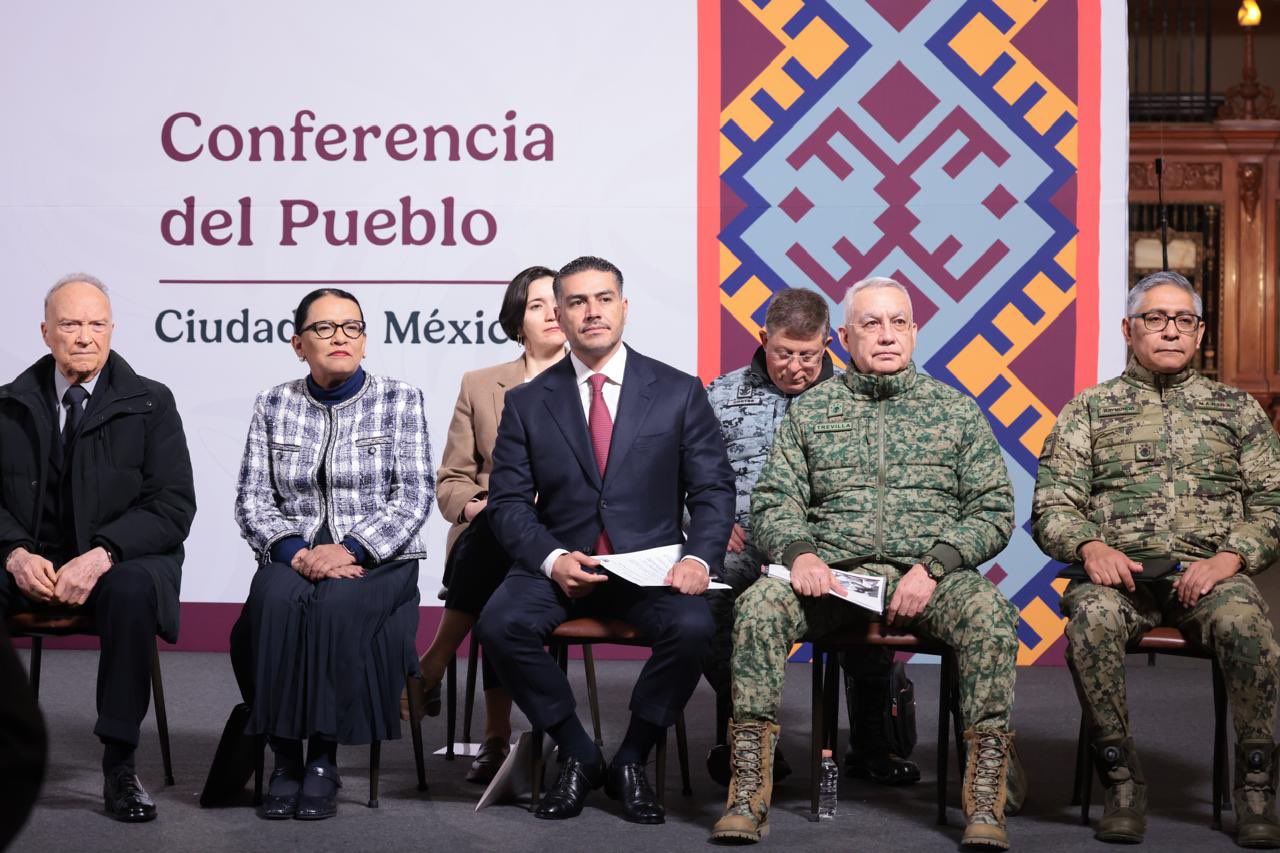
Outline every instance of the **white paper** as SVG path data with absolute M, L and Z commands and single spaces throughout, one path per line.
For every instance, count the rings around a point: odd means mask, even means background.
M 828 591 L 827 594 L 862 607 L 876 613 L 883 613 L 886 584 L 885 579 L 880 576 L 847 572 L 833 569 L 832 572 L 846 593 L 844 597 L 833 591 Z M 790 571 L 780 564 L 770 564 L 767 568 L 767 576 L 790 582 Z
M 651 587 L 664 586 L 667 574 L 675 563 L 681 559 L 683 546 L 679 544 L 673 544 L 630 553 L 599 555 L 595 557 L 610 573 L 639 586 Z M 729 589 L 728 584 L 712 581 L 709 585 L 708 589 Z

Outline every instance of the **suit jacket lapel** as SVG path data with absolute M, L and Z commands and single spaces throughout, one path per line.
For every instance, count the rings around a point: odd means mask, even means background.
M 542 375 L 542 382 L 547 392 L 544 396 L 544 403 L 587 477 L 597 488 L 601 487 L 601 479 L 591 446 L 589 434 L 573 367 L 568 356 Z
M 513 361 L 508 363 L 496 378 L 495 384 L 491 391 L 490 398 L 492 405 L 493 422 L 495 431 L 500 420 L 504 404 L 503 399 L 507 391 L 522 384 L 524 376 L 524 366 L 523 357 L 518 357 Z
M 628 357 L 618 406 L 611 437 L 608 463 L 605 474 L 606 481 L 612 472 L 618 471 L 641 428 L 653 402 L 653 383 L 656 379 L 640 355 L 628 347 Z

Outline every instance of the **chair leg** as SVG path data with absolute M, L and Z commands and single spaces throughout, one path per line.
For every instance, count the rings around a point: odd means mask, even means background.
M 658 804 L 665 808 L 666 771 L 667 757 L 667 730 L 663 728 L 656 745 L 656 765 L 655 769 L 656 783 L 655 788 Z
M 947 825 L 946 811 L 947 795 L 950 708 L 949 695 L 952 663 L 950 654 L 943 654 L 941 658 L 939 692 L 938 725 L 936 754 L 937 776 L 937 812 L 936 821 L 938 825 Z
M 680 767 L 682 787 L 682 794 L 687 797 L 692 795 L 687 735 L 684 715 L 682 710 L 675 723 L 678 757 Z
M 370 746 L 369 791 L 368 807 L 372 809 L 380 808 L 378 795 L 380 770 L 380 753 L 381 741 L 374 740 Z
M 42 654 L 43 638 L 38 636 L 32 636 L 31 641 L 30 670 L 30 682 L 32 691 L 35 698 L 38 702 L 39 697 Z
M 478 640 L 474 631 L 471 634 L 467 667 L 462 739 L 464 743 L 472 743 L 472 727 L 477 685 L 477 677 L 478 659 L 480 652 Z
M 256 735 L 255 740 L 255 757 L 253 806 L 261 806 L 263 799 L 263 788 L 266 735 Z
M 966 746 L 963 736 L 966 725 L 961 710 L 959 688 L 958 664 L 952 652 L 947 653 L 951 661 L 948 700 L 950 704 L 950 712 L 953 732 L 956 743 L 956 753 L 959 771 L 962 775 L 966 766 Z
M 1076 757 L 1072 788 L 1072 798 L 1069 805 L 1080 806 L 1082 798 L 1082 779 L 1085 760 L 1085 753 L 1088 747 L 1087 736 L 1087 725 L 1085 715 L 1082 708 L 1081 721 L 1076 748 Z
M 583 660 L 587 683 L 588 699 L 593 728 L 594 739 L 597 746 L 603 749 L 603 745 L 595 664 L 592 645 L 584 643 L 582 647 Z
M 418 676 L 408 675 L 406 679 L 406 687 L 410 708 L 410 731 L 417 775 L 417 789 L 425 792 L 428 788 L 426 781 L 423 744 L 421 726 L 421 711 L 416 706 L 413 689 L 408 685 Z
M 454 745 L 457 731 L 456 727 L 457 723 L 456 707 L 457 703 L 457 665 L 456 656 L 450 660 L 446 669 L 446 737 L 447 735 L 445 759 L 452 762 L 456 757 Z
M 820 753 L 824 730 L 823 709 L 824 686 L 823 681 L 823 664 L 822 651 L 813 644 L 811 664 L 811 725 L 810 768 L 811 820 L 818 821 L 820 786 Z
M 827 654 L 824 676 L 824 725 L 823 740 L 824 748 L 831 749 L 834 755 L 838 747 L 840 728 L 839 705 L 839 686 L 841 682 L 840 653 L 832 652 Z
M 158 646 L 153 648 L 151 663 L 151 674 L 153 699 L 166 786 L 171 786 L 175 784 L 171 759 L 170 742 Z
M 529 809 L 530 813 L 535 810 L 539 804 L 543 774 L 543 758 L 544 730 L 535 727 L 531 733 L 531 744 L 533 751 L 533 759 L 531 763 L 530 782 L 531 799 Z
M 1089 823 L 1094 769 L 1093 762 L 1093 753 L 1086 739 L 1081 752 L 1080 804 L 1081 812 L 1081 823 L 1087 826 Z M 1082 733 L 1088 732 L 1087 723 L 1082 711 L 1082 720 L 1081 727 Z
M 1213 817 L 1212 828 L 1220 831 L 1222 827 L 1222 810 L 1231 808 L 1227 802 L 1230 788 L 1228 776 L 1226 721 L 1226 694 L 1225 683 L 1221 669 L 1215 657 L 1211 661 L 1212 671 L 1215 721 L 1214 728 L 1213 784 Z

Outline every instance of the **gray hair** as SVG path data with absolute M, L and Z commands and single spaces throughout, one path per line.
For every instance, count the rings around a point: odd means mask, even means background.
M 1148 275 L 1143 278 L 1128 292 L 1126 304 L 1126 314 L 1131 315 L 1136 314 L 1146 294 L 1151 290 L 1160 286 L 1173 286 L 1182 290 L 1191 296 L 1196 314 L 1203 315 L 1203 304 L 1202 299 L 1188 279 L 1179 273 L 1168 271 L 1160 271 Z
M 96 288 L 104 294 L 109 296 L 107 287 L 101 280 L 94 276 L 83 272 L 79 272 L 61 276 L 47 292 L 44 301 L 44 309 L 47 313 L 50 302 L 55 293 L 67 285 L 75 283 L 84 283 Z
M 857 282 L 849 288 L 843 301 L 844 322 L 847 326 L 850 322 L 850 314 L 853 298 L 859 293 L 865 290 L 880 288 L 889 288 L 899 290 L 906 298 L 913 317 L 913 310 L 910 293 L 905 286 L 893 279 L 887 277 L 873 276 Z

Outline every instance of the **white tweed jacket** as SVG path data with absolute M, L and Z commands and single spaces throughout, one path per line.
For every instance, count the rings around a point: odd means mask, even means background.
M 305 378 L 282 384 L 258 394 L 242 460 L 235 504 L 235 517 L 244 537 L 262 563 L 268 561 L 271 547 L 282 539 L 298 535 L 312 543 L 325 523 L 335 544 L 349 534 L 379 563 L 426 556 L 422 527 L 434 503 L 435 485 L 422 392 L 409 384 L 365 372 L 367 380 L 355 396 L 330 408 L 315 400 L 308 391 Z M 322 492 L 317 476 L 324 462 L 325 486 Z

